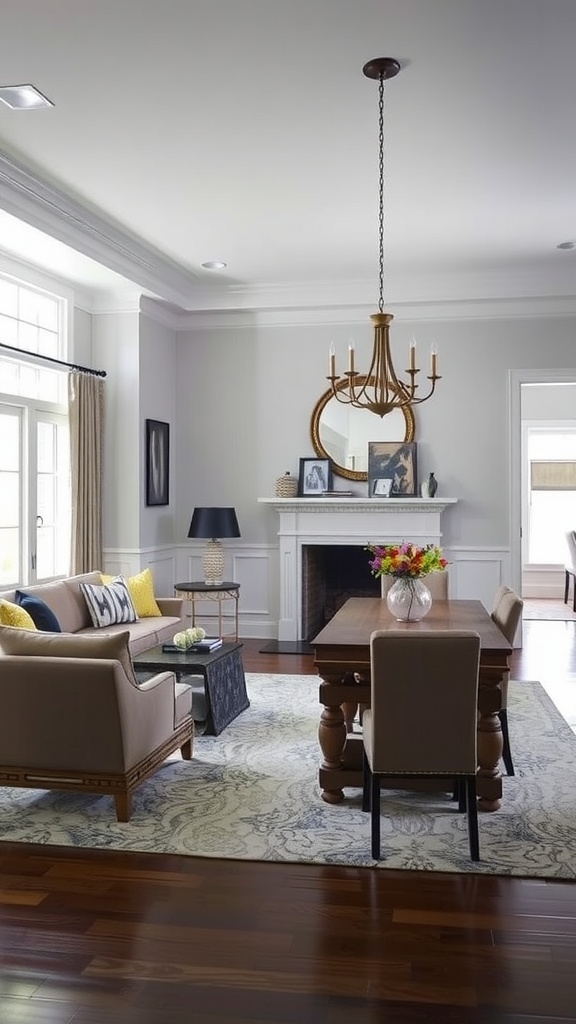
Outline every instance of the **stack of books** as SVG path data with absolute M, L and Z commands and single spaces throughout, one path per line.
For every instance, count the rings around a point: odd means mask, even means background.
M 221 647 L 223 642 L 221 638 L 217 637 L 210 637 L 206 636 L 203 640 L 196 642 L 184 650 L 171 643 L 163 643 L 162 648 L 163 652 L 168 653 L 208 653 L 216 650 Z

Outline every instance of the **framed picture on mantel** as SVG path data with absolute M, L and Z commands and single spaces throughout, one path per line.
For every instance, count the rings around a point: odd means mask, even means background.
M 387 496 L 394 497 L 416 497 L 416 482 L 417 478 L 416 463 L 416 442 L 383 442 L 377 441 L 368 443 L 368 478 L 369 482 L 368 493 L 370 497 L 384 497 L 382 481 L 391 480 Z
M 324 492 L 332 489 L 332 473 L 330 460 L 313 457 L 300 458 L 298 497 L 320 497 Z

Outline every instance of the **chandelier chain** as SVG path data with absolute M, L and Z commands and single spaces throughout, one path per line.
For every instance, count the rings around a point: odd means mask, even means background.
M 379 312 L 383 313 L 384 307 L 384 134 L 383 130 L 384 114 L 384 78 L 382 74 L 379 77 L 379 135 L 378 139 L 379 151 L 379 302 L 378 304 Z
M 403 377 L 399 377 L 394 365 L 390 345 L 389 328 L 394 316 L 384 310 L 384 81 L 397 75 L 401 68 L 400 62 L 392 58 L 382 57 L 368 62 L 363 69 L 364 75 L 379 82 L 379 123 L 378 146 L 379 205 L 378 214 L 379 289 L 378 312 L 370 316 L 374 327 L 374 340 L 371 360 L 366 373 L 360 373 L 356 368 L 353 342 L 348 347 L 348 368 L 340 378 L 336 371 L 336 355 L 332 344 L 329 353 L 329 379 L 333 396 L 339 402 L 356 408 L 368 410 L 381 418 L 394 410 L 421 404 L 429 399 L 435 390 L 437 381 L 441 379 L 437 371 L 437 355 L 434 347 L 430 354 L 430 371 L 426 378 L 430 383 L 426 394 L 420 394 L 417 379 L 420 372 L 416 357 L 416 347 L 414 339 L 409 349 L 409 364 Z

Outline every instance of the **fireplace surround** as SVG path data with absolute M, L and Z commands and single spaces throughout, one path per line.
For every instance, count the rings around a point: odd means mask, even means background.
M 278 640 L 294 641 L 311 638 L 323 625 L 330 608 L 319 610 L 319 605 L 328 597 L 333 604 L 345 601 L 346 596 L 369 596 L 380 591 L 368 570 L 368 553 L 362 550 L 370 543 L 391 543 L 409 540 L 420 545 L 431 543 L 441 545 L 441 514 L 458 501 L 454 498 L 391 498 L 387 499 L 365 498 L 263 498 L 258 500 L 277 512 L 279 519 L 279 574 L 280 582 Z M 313 551 L 319 547 L 359 549 L 366 563 L 366 593 L 358 593 L 365 586 L 362 574 L 347 581 L 342 579 L 333 587 L 318 582 L 330 556 L 321 558 Z M 337 551 L 333 550 L 331 556 L 333 562 Z M 349 557 L 342 555 L 342 563 Z

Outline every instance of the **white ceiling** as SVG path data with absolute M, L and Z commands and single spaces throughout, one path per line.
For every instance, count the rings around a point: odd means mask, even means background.
M 362 65 L 375 56 L 396 56 L 404 70 L 387 84 L 385 121 L 386 297 L 390 302 L 471 295 L 574 294 L 576 252 L 559 252 L 557 243 L 576 237 L 576 0 L 258 0 L 3 0 L 0 40 L 0 86 L 31 82 L 54 102 L 54 109 L 15 112 L 0 104 L 0 153 L 49 189 L 40 206 L 6 180 L 0 190 L 0 204 L 12 217 L 0 219 L 0 248 L 53 267 L 66 252 L 67 277 L 89 283 L 92 265 L 61 245 L 68 242 L 164 298 L 191 309 L 215 305 L 376 302 L 377 296 L 377 83 L 363 76 Z M 29 233 L 20 243 L 12 216 L 60 236 L 60 243 L 41 259 Z M 64 231 L 58 232 L 55 196 L 76 204 Z M 228 265 L 219 275 L 202 269 L 201 262 L 218 258 Z M 118 286 L 100 267 L 95 287 Z M 142 244 L 138 259 L 131 260 L 131 236 Z M 83 224 L 95 227 L 85 245 Z

